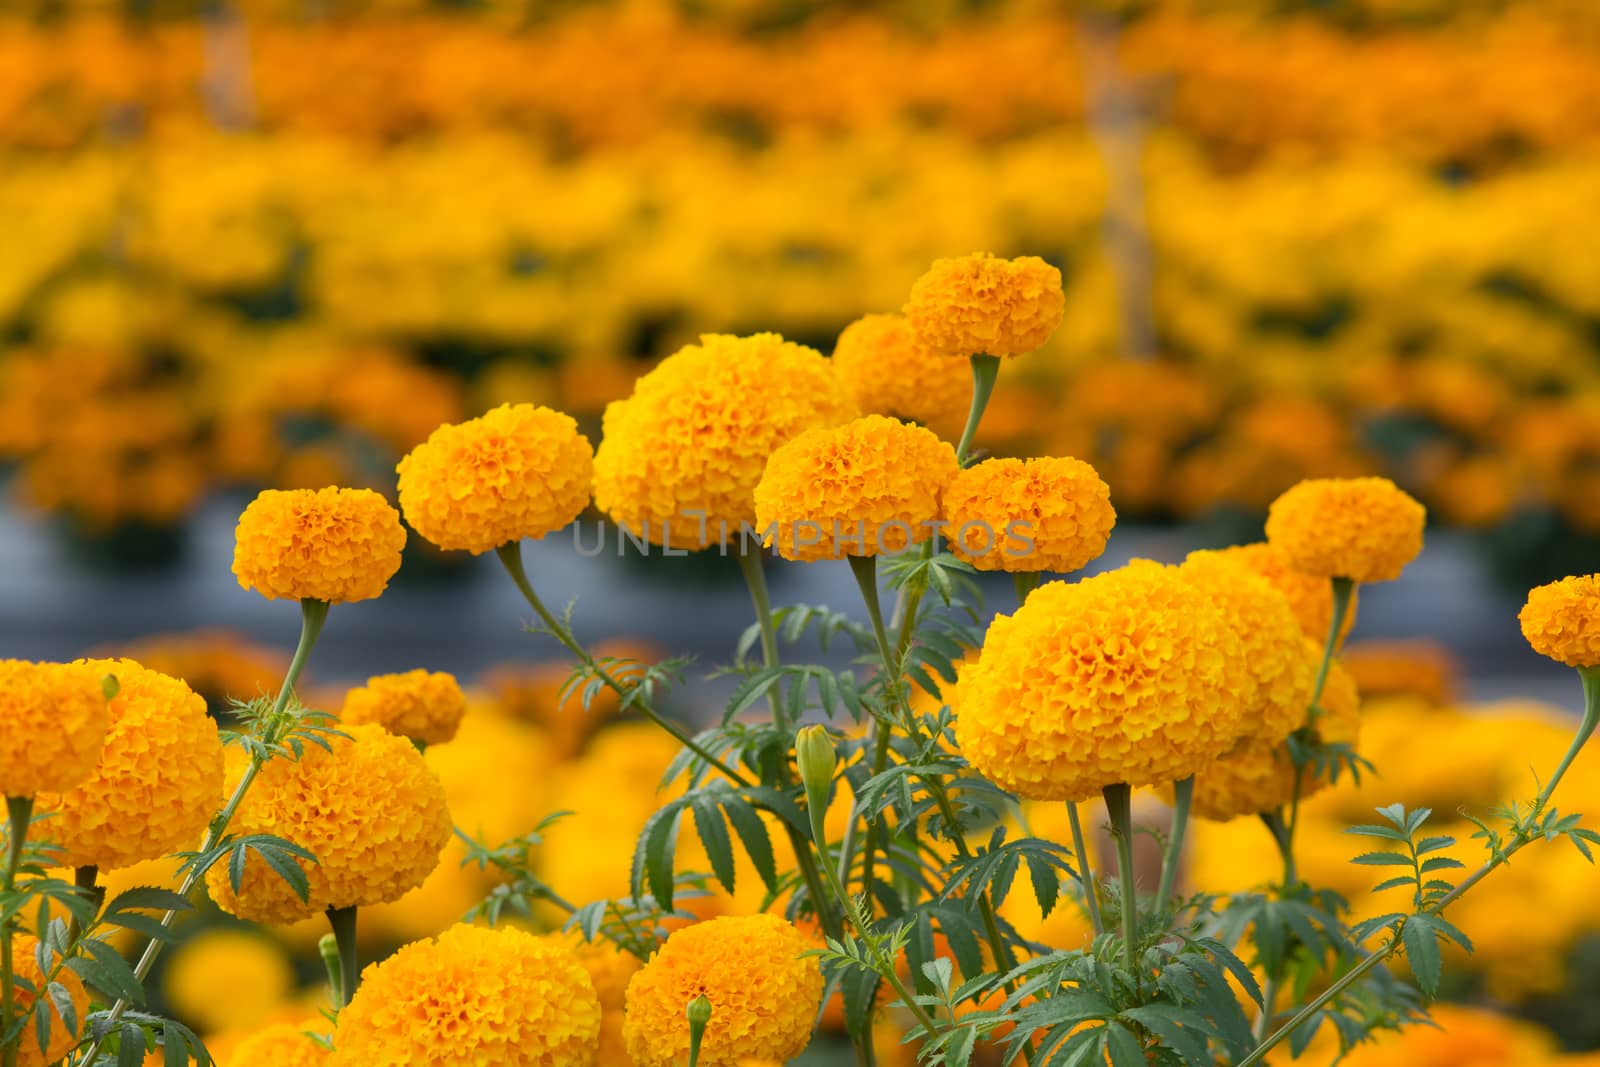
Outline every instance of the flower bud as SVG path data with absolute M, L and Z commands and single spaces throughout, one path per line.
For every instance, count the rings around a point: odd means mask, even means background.
M 693 1027 L 703 1027 L 710 1021 L 713 1011 L 712 1002 L 702 993 L 690 1001 L 686 1010 L 686 1018 Z
M 807 791 L 808 800 L 816 806 L 826 806 L 826 798 L 836 765 L 836 755 L 833 743 L 825 728 L 818 724 L 801 728 L 797 734 L 795 749 L 800 776 Z

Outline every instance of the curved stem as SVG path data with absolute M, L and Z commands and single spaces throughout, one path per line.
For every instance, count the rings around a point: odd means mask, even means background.
M 1289 841 L 1287 828 L 1280 808 L 1274 811 L 1261 813 L 1260 818 L 1271 834 L 1282 858 L 1284 869 L 1284 892 L 1288 893 L 1294 889 L 1298 881 L 1295 861 L 1293 851 Z
M 1098 884 L 1086 846 L 1077 803 L 1069 800 L 1066 804 L 1074 853 L 1078 866 L 1079 875 L 1094 933 L 1098 937 L 1106 931 L 1099 903 Z
M 1313 713 L 1319 708 L 1331 666 L 1332 659 L 1339 642 L 1339 636 L 1346 620 L 1356 584 L 1351 578 L 1333 577 L 1331 581 L 1332 599 L 1332 612 L 1329 631 L 1326 637 L 1311 699 Z
M 1164 856 L 1157 897 L 1158 907 L 1164 909 L 1172 896 L 1181 855 L 1194 789 L 1194 775 L 1176 783 L 1174 789 L 1174 808 L 1171 830 Z
M 980 422 L 997 379 L 1001 361 L 999 357 L 980 354 L 970 356 L 974 387 L 972 400 L 967 420 L 957 447 L 958 462 L 964 465 Z
M 1112 831 L 1116 841 L 1122 902 L 1122 935 L 1125 943 L 1127 967 L 1137 983 L 1141 981 L 1137 965 L 1138 949 L 1138 906 L 1132 845 L 1131 788 L 1124 783 L 1105 787 L 1103 793 Z
M 8 820 L 8 844 L 4 866 L 0 873 L 0 889 L 9 894 L 14 888 L 31 822 L 34 800 L 30 797 L 6 797 Z M 17 1006 L 14 984 L 13 933 L 9 918 L 0 928 L 0 1035 L 11 1028 L 13 1013 Z M 0 1062 L 6 1067 L 17 1067 L 21 1037 L 20 1032 L 16 1039 L 6 1042 L 0 1050 Z
M 329 908 L 326 913 L 338 950 L 340 969 L 340 982 L 334 993 L 338 1008 L 342 1009 L 350 1003 L 360 982 L 357 945 L 357 928 L 358 908 L 353 907 Z

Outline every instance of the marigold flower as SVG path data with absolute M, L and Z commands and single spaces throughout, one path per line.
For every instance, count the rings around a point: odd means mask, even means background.
M 602 1010 L 590 976 L 565 944 L 511 928 L 492 929 L 457 925 L 430 941 L 410 943 L 381 963 L 367 967 L 352 1002 L 341 1012 L 335 1037 L 336 1052 L 332 1062 L 343 1067 L 426 1067 L 463 1064 L 492 1064 L 496 1067 L 589 1067 L 595 1060 Z
M 956 740 L 966 757 L 984 776 L 1027 799 L 1084 801 L 1111 784 L 1153 785 L 1182 780 L 1228 750 L 1239 736 L 1243 712 L 1235 694 L 1251 685 L 1243 644 L 1221 610 L 1173 567 L 1137 560 L 1126 567 L 1074 583 L 1054 582 L 1039 586 L 1013 615 L 994 618 L 977 660 L 960 668 L 954 703 Z
M 625 1029 L 628 1053 L 636 1067 L 673 1067 L 688 1055 L 687 1003 L 702 994 L 712 1003 L 712 1016 L 704 1032 L 700 1057 L 702 1067 L 734 1067 L 748 1057 L 786 1062 L 800 1054 L 808 1044 L 825 985 L 816 958 L 802 955 L 815 947 L 798 929 L 777 915 L 716 918 L 677 930 L 628 984 Z
M 971 373 L 966 364 L 917 345 L 905 316 L 894 314 L 869 314 L 848 325 L 839 336 L 831 358 L 835 373 L 861 412 L 879 414 L 921 423 L 949 438 L 960 434 L 970 405 L 973 388 Z
M 332 1053 L 312 1038 L 311 1034 L 325 1029 L 327 1024 L 321 1018 L 309 1018 L 297 1024 L 279 1023 L 267 1027 L 241 1039 L 225 1062 L 227 1067 L 322 1067 L 332 1061 Z
M 238 834 L 272 833 L 310 850 L 318 863 L 299 861 L 310 883 L 309 900 L 303 903 L 288 884 L 257 855 L 250 855 L 238 895 L 232 889 L 227 864 L 216 864 L 206 878 L 214 900 L 226 911 L 255 922 L 285 925 L 331 909 L 391 902 L 422 883 L 436 866 L 453 827 L 442 785 L 413 744 L 372 724 L 343 725 L 340 730 L 349 737 L 331 739 L 329 750 L 310 743 L 298 760 L 278 759 L 267 762 L 239 809 L 232 827 Z
M 66 990 L 73 1005 L 78 1029 L 76 1033 L 66 1025 L 58 1007 L 51 1005 L 48 1043 L 41 1049 L 34 1023 L 31 1019 L 20 1037 L 18 1047 L 18 1067 L 42 1067 L 59 1063 L 76 1044 L 85 1024 L 89 1006 L 89 996 L 82 982 L 75 973 L 66 968 L 61 968 L 55 978 Z M 14 975 L 23 981 L 13 984 L 14 1008 L 27 1011 L 35 1004 L 36 990 L 43 989 L 44 977 L 36 958 L 37 939 L 27 934 L 15 934 L 12 945 Z
M 899 552 L 932 536 L 939 517 L 942 492 L 960 469 L 953 447 L 928 429 L 873 414 L 834 428 L 818 428 L 805 433 L 773 452 L 755 492 L 757 525 L 785 559 L 808 561 Z
M 617 524 L 654 543 L 693 550 L 724 543 L 755 519 L 754 491 L 772 451 L 809 429 L 841 424 L 856 412 L 825 356 L 768 332 L 748 337 L 704 334 L 699 343 L 686 346 L 637 380 L 631 397 L 607 405 L 603 420 L 603 437 L 595 458 L 595 501 Z
M 105 739 L 110 718 L 101 677 L 82 664 L 37 663 L 18 660 L 0 660 L 0 796 L 29 797 L 47 790 L 59 791 L 75 787 L 93 772 Z
M 570 416 L 543 406 L 507 403 L 464 423 L 442 425 L 399 462 L 399 499 L 407 522 L 422 536 L 440 548 L 466 550 L 475 554 L 526 538 L 539 539 L 572 523 L 589 503 L 594 473 L 594 449 Z
M 546 935 L 549 940 L 565 946 L 590 976 L 601 1008 L 601 1021 L 597 1065 L 624 1064 L 629 1063 L 623 1033 L 627 984 L 642 965 L 637 957 L 605 941 L 586 942 L 577 931 Z
M 981 570 L 1074 572 L 1103 553 L 1116 518 L 1108 487 L 1091 465 L 1070 457 L 1045 457 L 1025 460 L 1010 458 L 988 460 L 958 472 L 944 493 L 945 536 L 953 553 Z
M 397 512 L 373 490 L 330 488 L 315 490 L 264 490 L 244 511 L 238 522 L 233 570 L 242 587 L 256 590 L 269 599 L 313 599 L 334 602 L 351 602 L 378 597 L 399 568 L 406 535 Z
M 1295 569 L 1281 548 L 1265 541 L 1193 553 L 1190 558 L 1211 552 L 1242 564 L 1268 581 L 1285 595 L 1305 635 L 1320 643 L 1325 643 L 1332 623 L 1333 607 L 1332 588 L 1327 579 L 1306 574 Z M 1351 591 L 1350 604 L 1335 646 L 1341 646 L 1355 623 L 1360 595 L 1359 587 Z
M 346 695 L 340 717 L 346 724 L 375 723 L 391 733 L 430 745 L 445 743 L 454 737 L 467 710 L 467 699 L 456 678 L 451 674 L 418 669 L 407 672 L 370 677 L 365 686 L 350 690 Z
M 1421 552 L 1425 517 L 1424 507 L 1386 478 L 1306 479 L 1291 488 L 1272 503 L 1266 525 L 1267 540 L 1283 550 L 1293 567 L 1307 574 L 1324 578 L 1340 577 L 1359 582 L 1392 581 Z
M 1580 668 L 1600 668 L 1600 574 L 1568 577 L 1530 590 L 1526 603 L 1519 614 L 1522 633 L 1536 652 L 1570 666 Z
M 939 259 L 914 284 L 904 310 L 917 343 L 933 351 L 950 356 L 1014 356 L 1034 351 L 1045 343 L 1063 319 L 1065 302 L 1060 271 L 1036 256 L 1002 259 L 985 252 L 961 257 Z
M 258 933 L 236 928 L 218 927 L 201 931 L 185 940 L 174 952 L 161 980 L 164 998 L 178 1016 L 207 1033 L 248 1029 L 260 1026 L 281 1009 L 295 989 L 296 978 L 288 957 L 276 942 Z M 227 996 L 218 996 L 218 990 L 226 990 Z
M 44 836 L 65 850 L 59 861 L 68 867 L 95 866 L 108 871 L 194 847 L 223 801 L 224 751 L 215 723 L 208 715 L 205 701 L 181 680 L 148 669 L 128 658 L 80 661 L 95 678 L 114 674 L 119 687 L 109 709 L 110 724 L 99 760 L 90 777 L 69 791 L 40 795 L 38 808 L 53 815 L 42 828 Z

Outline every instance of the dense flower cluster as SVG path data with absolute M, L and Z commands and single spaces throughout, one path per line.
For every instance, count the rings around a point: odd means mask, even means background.
M 808 431 L 773 452 L 754 493 L 756 525 L 783 558 L 805 561 L 896 553 L 932 537 L 940 517 L 942 494 L 959 469 L 954 447 L 928 429 L 881 415 L 868 415 L 835 428 L 819 428 Z
M 831 357 L 833 368 L 862 413 L 881 414 L 926 425 L 949 439 L 960 435 L 972 395 L 971 371 L 963 364 L 917 345 L 906 318 L 892 314 L 869 314 L 848 325 L 840 334 Z
M 989 355 L 1014 356 L 1029 353 L 1043 346 L 1062 320 L 1065 304 L 1060 271 L 1037 257 L 999 259 L 985 252 L 963 257 L 939 260 L 913 285 L 905 311 L 916 344 L 949 356 Z
M 339 718 L 347 724 L 374 723 L 393 734 L 429 745 L 445 743 L 454 737 L 467 710 L 467 697 L 452 674 L 416 669 L 405 673 L 376 676 L 368 679 L 366 685 L 352 689 L 346 694 Z
M 787 1062 L 806 1050 L 825 985 L 816 958 L 803 955 L 815 947 L 798 929 L 779 917 L 765 914 L 744 917 L 726 916 L 677 930 L 628 984 L 625 1030 L 628 1053 L 636 1067 L 674 1067 L 688 1052 L 687 1004 L 699 995 L 711 1001 L 712 1016 L 705 1030 L 699 1062 L 706 1067 L 737 1067 L 745 1058 Z
M 311 886 L 306 902 L 257 855 L 251 854 L 238 894 L 232 890 L 228 864 L 218 864 L 207 873 L 207 883 L 216 902 L 227 911 L 259 923 L 289 923 L 331 909 L 391 902 L 421 884 L 436 867 L 452 827 L 444 789 L 413 744 L 374 725 L 343 725 L 344 738 L 332 739 L 329 749 L 309 744 L 299 760 L 273 760 L 264 767 L 239 809 L 232 828 L 238 833 L 273 833 L 311 851 L 317 864 L 301 863 Z
M 431 941 L 409 944 L 383 962 L 367 968 L 353 1001 L 340 1013 L 332 1063 L 341 1067 L 436 1067 L 468 1063 L 513 1067 L 589 1067 L 594 1064 L 602 1010 L 589 975 L 566 945 L 517 930 L 454 926 Z
M 39 809 L 52 813 L 45 832 L 63 851 L 60 862 L 69 867 L 94 866 L 104 870 L 117 869 L 194 847 L 222 802 L 224 752 L 219 734 L 203 700 L 183 681 L 146 668 L 130 659 L 82 661 L 95 676 L 113 675 L 119 688 L 110 706 L 110 723 L 101 755 L 90 777 L 69 791 L 41 795 Z
M 1125 568 L 1070 584 L 1056 581 L 1037 588 L 1014 614 L 993 619 L 977 660 L 961 668 L 955 697 L 956 739 L 968 760 L 988 778 L 1028 799 L 1086 800 L 1112 784 L 1153 785 L 1184 779 L 1230 749 L 1240 734 L 1243 710 L 1233 695 L 1252 686 L 1243 645 L 1224 614 L 1175 568 L 1138 560 Z
M 1280 548 L 1268 542 L 1257 542 L 1218 550 L 1205 550 L 1191 554 L 1191 560 L 1213 552 L 1225 559 L 1237 562 L 1268 581 L 1285 596 L 1305 635 L 1316 642 L 1325 643 L 1332 625 L 1333 601 L 1330 583 L 1324 578 L 1305 574 L 1295 569 Z M 1352 592 L 1350 607 L 1336 640 L 1336 648 L 1342 645 L 1354 624 L 1360 597 L 1358 588 Z
M 399 499 L 407 522 L 425 538 L 441 548 L 481 552 L 525 538 L 541 538 L 570 524 L 588 505 L 593 477 L 593 450 L 570 415 L 529 404 L 505 404 L 470 422 L 439 427 L 399 463 Z
M 1531 590 L 1519 617 L 1523 634 L 1534 649 L 1541 654 L 1573 667 L 1584 668 L 1600 667 L 1600 575 L 1569 577 Z
M 1090 465 L 1066 456 L 1031 459 L 991 459 L 960 471 L 944 490 L 945 536 L 953 553 L 981 570 L 1073 572 L 1102 554 L 1116 519 L 1109 488 Z
M 772 452 L 809 429 L 838 425 L 854 414 L 854 407 L 823 355 L 771 333 L 745 337 L 705 335 L 698 344 L 687 345 L 637 381 L 631 396 L 606 407 L 602 442 L 595 456 L 595 502 L 628 531 L 656 543 L 694 550 L 725 542 L 757 518 L 753 493 Z
M 1269 543 L 1279 547 L 1297 570 L 1313 576 L 1368 582 L 1394 580 L 1421 551 L 1425 514 L 1424 507 L 1385 478 L 1303 480 L 1274 501 L 1265 527 Z
M 238 523 L 233 571 L 242 587 L 258 591 L 269 599 L 310 599 L 334 602 L 358 601 L 378 597 L 399 568 L 406 535 L 397 512 L 379 494 L 371 490 L 331 488 L 316 490 L 264 491 L 243 511 Z
M 29 797 L 42 791 L 73 789 L 93 772 L 108 730 L 109 715 L 101 677 L 81 664 L 36 663 L 17 660 L 0 660 L 0 761 L 0 796 Z

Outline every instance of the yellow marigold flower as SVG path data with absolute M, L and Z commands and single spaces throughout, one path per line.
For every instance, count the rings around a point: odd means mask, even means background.
M 945 537 L 955 555 L 981 570 L 1072 572 L 1102 555 L 1116 518 L 1108 487 L 1091 465 L 1070 457 L 1047 457 L 1024 460 L 1009 458 L 988 460 L 958 472 L 944 493 Z
M 1200 770 L 1196 776 L 1192 810 L 1196 816 L 1219 821 L 1270 811 L 1292 801 L 1296 775 L 1283 738 L 1274 741 L 1261 737 L 1248 737 L 1231 752 Z M 1338 663 L 1332 663 L 1321 702 L 1321 712 L 1311 727 L 1324 743 L 1355 745 L 1361 726 L 1359 693 L 1351 675 Z M 1301 785 L 1302 800 L 1328 786 L 1328 775 L 1315 775 L 1308 769 Z M 1315 667 L 1322 649 L 1305 637 L 1304 653 L 1309 667 Z M 1307 718 L 1304 704 L 1297 726 L 1304 725 Z
M 869 314 L 851 323 L 839 336 L 831 358 L 835 372 L 860 411 L 922 423 L 946 437 L 958 436 L 963 427 L 973 391 L 971 372 L 965 364 L 917 345 L 907 320 L 899 314 Z
M 399 568 L 406 535 L 397 513 L 379 493 L 366 489 L 328 488 L 317 490 L 264 490 L 244 511 L 238 522 L 233 570 L 242 587 L 256 590 L 269 599 L 313 599 L 334 602 L 350 602 L 378 597 Z
M 1532 589 L 1519 617 L 1523 634 L 1536 652 L 1570 666 L 1580 668 L 1600 667 L 1600 574 L 1569 577 Z
M 595 501 L 611 518 L 637 536 L 676 548 L 697 549 L 726 542 L 755 519 L 754 490 L 773 451 L 808 429 L 839 425 L 856 412 L 827 359 L 817 352 L 769 333 L 744 338 L 705 334 L 697 345 L 687 345 L 636 381 L 632 396 L 606 406 L 603 422 L 603 438 L 595 457 Z
M 225 1061 L 226 1067 L 320 1067 L 331 1062 L 333 1054 L 312 1038 L 311 1034 L 325 1030 L 327 1024 L 321 1018 L 309 1018 L 298 1024 L 276 1023 L 242 1039 Z M 211 995 L 216 997 L 216 988 Z
M 1386 478 L 1370 477 L 1342 479 L 1315 479 L 1299 482 L 1272 503 L 1266 525 L 1268 541 L 1282 549 L 1293 567 L 1304 573 L 1321 578 L 1339 577 L 1361 582 L 1394 580 L 1422 548 L 1425 508 Z
M 570 416 L 546 407 L 524 404 L 503 404 L 477 419 L 441 426 L 399 463 L 399 500 L 407 521 L 422 536 L 440 548 L 478 553 L 526 538 L 539 539 L 570 524 L 589 504 L 594 472 L 594 449 Z
M 430 745 L 445 743 L 454 738 L 467 709 L 467 698 L 453 674 L 417 669 L 408 672 L 370 677 L 365 686 L 350 690 L 346 695 L 340 717 L 346 724 L 375 723 L 391 733 Z
M 638 958 L 608 942 L 587 942 L 574 932 L 547 936 L 564 944 L 588 973 L 594 986 L 602 1014 L 596 1063 L 602 1066 L 629 1063 L 623 1031 L 624 1026 L 626 990 L 631 978 L 642 967 Z
M 348 738 L 333 738 L 330 750 L 308 744 L 299 760 L 277 759 L 267 763 L 241 805 L 232 827 L 237 834 L 272 833 L 310 850 L 318 863 L 299 862 L 310 883 L 309 901 L 303 903 L 290 886 L 258 856 L 251 853 L 238 895 L 232 891 L 227 863 L 210 869 L 206 880 L 216 903 L 231 913 L 258 923 L 289 924 L 333 908 L 388 903 L 420 885 L 435 868 L 453 827 L 442 785 L 412 743 L 371 724 L 341 726 Z
M 42 791 L 71 789 L 92 774 L 108 729 L 109 714 L 101 677 L 83 665 L 0 660 L 0 796 L 29 798 Z
M 932 536 L 939 518 L 942 492 L 959 470 L 954 448 L 928 429 L 873 414 L 836 427 L 810 430 L 773 452 L 755 492 L 756 523 L 781 556 L 791 560 L 806 561 L 899 552 Z
M 933 351 L 950 356 L 1014 356 L 1038 350 L 1048 339 L 1063 319 L 1065 302 L 1060 271 L 1036 256 L 1002 259 L 985 252 L 956 258 L 939 259 L 914 284 L 904 310 L 917 343 Z
M 223 801 L 224 751 L 214 720 L 208 716 L 205 701 L 184 682 L 125 659 L 79 661 L 96 677 L 115 675 L 119 688 L 109 707 L 110 725 L 98 763 L 90 777 L 70 791 L 40 795 L 39 808 L 53 815 L 42 827 L 45 836 L 65 850 L 59 860 L 65 867 L 96 866 L 104 870 L 121 868 L 195 846 Z
M 1228 750 L 1238 738 L 1243 712 L 1235 694 L 1251 685 L 1242 642 L 1222 612 L 1175 568 L 1137 560 L 1124 568 L 1074 583 L 1054 582 L 1039 586 L 1013 615 L 994 618 L 977 660 L 961 668 L 955 698 L 957 744 L 970 762 L 985 776 L 1027 799 L 1084 801 L 1111 784 L 1155 785 L 1182 780 Z
M 1325 643 L 1332 622 L 1333 608 L 1332 590 L 1328 579 L 1309 575 L 1295 569 L 1281 548 L 1266 542 L 1257 542 L 1213 551 L 1220 556 L 1239 562 L 1266 579 L 1285 595 L 1305 635 L 1320 643 Z M 1352 590 L 1350 605 L 1335 648 L 1344 642 L 1355 622 L 1360 595 L 1359 588 Z
M 807 1047 L 825 986 L 816 958 L 801 955 L 815 946 L 791 924 L 774 914 L 717 918 L 677 930 L 628 985 L 625 1030 L 628 1052 L 636 1067 L 670 1067 L 683 1061 L 689 1048 L 685 1008 L 697 995 L 707 996 L 713 1013 L 704 1033 L 700 1058 L 703 1067 L 734 1067 L 747 1058 L 790 1061 Z
M 383 962 L 366 968 L 352 1003 L 339 1015 L 333 1063 L 345 1067 L 425 1067 L 429 1065 L 492 1064 L 496 1067 L 587 1067 L 594 1064 L 602 1010 L 589 975 L 565 945 L 514 929 L 454 926 L 434 940 L 409 944 Z
M 284 951 L 273 941 L 261 934 L 237 928 L 217 927 L 197 933 L 177 948 L 161 980 L 164 997 L 176 1015 L 206 1033 L 260 1027 L 282 1008 L 295 989 L 295 973 Z
M 43 1067 L 59 1063 L 76 1044 L 85 1024 L 89 1006 L 89 996 L 79 977 L 69 969 L 61 968 L 56 977 L 68 992 L 79 1029 L 76 1033 L 67 1026 L 58 1008 L 51 1003 L 49 1037 L 46 1047 L 41 1048 L 35 1027 L 31 1020 L 20 1037 L 18 1047 L 18 1067 Z M 13 986 L 14 1005 L 17 1009 L 28 1010 L 35 1003 L 36 991 L 43 988 L 44 977 L 36 958 L 37 938 L 24 934 L 16 934 L 12 944 L 15 977 L 23 980 Z

